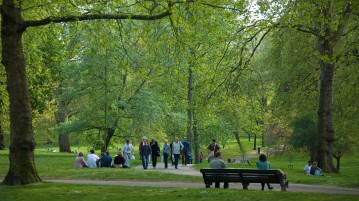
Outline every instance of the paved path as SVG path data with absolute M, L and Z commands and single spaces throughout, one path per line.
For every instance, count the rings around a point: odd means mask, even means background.
M 193 188 L 205 188 L 204 182 L 179 182 L 157 181 L 152 182 L 150 181 L 112 181 L 90 180 L 52 180 L 49 179 L 44 181 L 52 182 L 67 183 L 88 184 L 111 185 L 139 186 L 165 187 L 170 187 Z M 359 189 L 343 188 L 339 187 L 316 185 L 294 184 L 289 182 L 289 187 L 286 191 L 293 192 L 312 192 L 334 194 L 346 194 L 359 195 Z M 169 168 L 165 169 L 163 164 L 158 164 L 156 169 L 148 168 L 151 170 L 171 173 L 175 174 L 197 176 L 202 176 L 200 172 L 192 167 L 192 165 L 184 166 L 179 165 L 177 170 L 173 166 L 169 166 Z M 261 190 L 260 184 L 250 184 L 249 190 Z M 242 189 L 242 185 L 235 183 L 230 183 L 230 188 Z M 271 191 L 280 191 L 280 187 L 279 184 L 273 184 L 274 189 Z M 142 166 L 136 166 L 137 169 L 142 169 Z

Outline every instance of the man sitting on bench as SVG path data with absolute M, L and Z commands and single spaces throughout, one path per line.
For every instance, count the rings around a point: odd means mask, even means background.
M 219 151 L 217 151 L 214 155 L 215 158 L 211 161 L 210 166 L 210 167 L 214 169 L 218 169 L 227 168 L 226 164 L 225 163 L 221 158 L 221 152 Z M 224 182 L 224 189 L 229 188 L 229 184 L 228 182 Z M 220 186 L 220 182 L 215 182 L 215 188 L 219 188 Z

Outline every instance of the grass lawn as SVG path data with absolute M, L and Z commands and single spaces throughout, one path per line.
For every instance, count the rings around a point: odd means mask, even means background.
M 167 199 L 178 200 L 229 200 L 234 199 L 257 200 L 282 200 L 286 199 L 297 200 L 359 200 L 358 196 L 348 195 L 332 195 L 316 193 L 306 193 L 261 191 L 230 189 L 225 190 L 221 189 L 160 188 L 115 186 L 67 184 L 49 183 L 45 183 L 21 186 L 0 186 L 0 201 L 37 200 L 107 200 L 113 199 L 142 200 L 152 196 L 160 196 Z M 37 170 L 41 178 L 46 179 L 79 179 L 102 180 L 141 180 L 203 182 L 202 177 L 189 176 L 179 175 L 150 170 L 135 169 L 134 166 L 141 164 L 140 160 L 136 159 L 131 161 L 132 168 L 128 169 L 108 168 L 91 169 L 87 168 L 79 169 L 75 169 L 73 165 L 76 155 L 71 153 L 46 152 L 46 148 L 41 147 L 35 150 L 35 161 Z M 359 188 L 359 160 L 357 155 L 348 157 L 342 157 L 340 174 L 326 174 L 322 177 L 304 175 L 303 168 L 308 159 L 299 155 L 295 156 L 292 161 L 293 169 L 288 168 L 289 160 L 289 156 L 279 156 L 269 155 L 268 159 L 271 163 L 272 169 L 281 169 L 286 172 L 288 180 L 292 183 L 312 184 L 338 186 L 342 187 Z M 237 145 L 233 142 L 222 149 L 224 158 L 232 158 L 242 156 Z M 8 150 L 0 151 L 0 178 L 4 178 L 7 174 L 9 162 L 8 159 Z M 258 160 L 255 158 L 250 161 L 254 165 L 234 164 L 228 164 L 229 167 L 250 168 L 256 168 L 254 164 Z M 196 169 L 209 166 L 207 162 L 195 165 Z M 245 144 L 247 154 L 252 152 L 250 143 Z M 87 149 L 76 149 L 84 152 L 87 156 Z M 114 150 L 110 152 L 113 157 L 116 151 Z M 206 149 L 201 149 L 204 153 Z
M 119 200 L 136 201 L 160 198 L 162 200 L 181 200 L 192 201 L 225 200 L 281 200 L 301 201 L 303 200 L 310 201 L 327 200 L 325 201 L 338 200 L 344 201 L 347 200 L 358 200 L 358 196 L 350 195 L 332 195 L 316 193 L 305 193 L 285 192 L 265 191 L 247 190 L 247 191 L 235 189 L 213 189 L 169 188 L 135 187 L 118 186 L 84 185 L 66 184 L 46 183 L 42 183 L 40 184 L 22 186 L 0 186 L 0 197 L 1 201 L 36 201 L 40 200 L 57 201 L 61 201 L 84 200 L 88 201 L 111 200 Z

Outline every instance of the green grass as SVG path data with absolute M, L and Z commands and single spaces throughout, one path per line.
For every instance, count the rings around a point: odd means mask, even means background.
M 168 188 L 137 187 L 87 184 L 63 184 L 42 182 L 44 183 L 20 186 L 4 186 L 0 185 L 0 201 L 18 201 L 25 200 L 29 201 L 46 200 L 56 201 L 59 200 L 85 200 L 89 201 L 96 200 L 143 200 L 152 197 L 160 197 L 169 200 L 181 200 L 185 199 L 189 201 L 194 200 L 198 201 L 203 200 L 235 200 L 239 199 L 250 200 L 285 200 L 289 199 L 293 201 L 298 200 L 358 200 L 358 196 L 350 195 L 332 195 L 317 193 L 279 192 L 273 191 L 261 191 L 251 190 L 245 191 L 237 189 L 214 189 Z M 37 171 L 42 179 L 78 179 L 101 180 L 127 180 L 170 181 L 203 182 L 201 177 L 188 176 L 165 173 L 159 171 L 136 169 L 132 167 L 141 164 L 140 160 L 136 159 L 131 161 L 131 169 L 104 168 L 94 169 L 82 168 L 84 169 L 74 169 L 73 164 L 76 155 L 69 153 L 51 153 L 44 151 L 48 148 L 40 147 L 35 150 L 35 160 Z M 299 155 L 295 156 L 292 162 L 294 169 L 288 169 L 289 160 L 289 156 L 276 157 L 270 154 L 268 158 L 271 163 L 273 169 L 281 169 L 285 171 L 291 183 L 327 185 L 356 188 L 359 187 L 358 181 L 359 175 L 359 160 L 357 155 L 349 157 L 343 157 L 341 165 L 341 174 L 327 174 L 323 177 L 309 176 L 304 175 L 303 168 L 308 158 Z M 225 158 L 242 157 L 238 145 L 232 142 L 221 150 Z M 0 178 L 4 178 L 7 173 L 9 164 L 8 155 L 8 150 L 0 152 Z M 252 168 L 256 168 L 254 164 L 257 158 L 251 160 L 253 165 L 233 164 L 229 164 L 228 167 Z M 256 151 L 251 150 L 252 145 L 248 141 L 245 145 L 247 154 Z M 196 169 L 209 166 L 208 162 L 194 165 Z M 82 150 L 78 148 L 87 155 L 86 147 Z M 114 155 L 117 151 L 112 149 L 111 154 Z M 205 153 L 206 149 L 201 149 Z
M 47 147 L 40 147 L 35 150 L 35 160 L 37 171 L 40 177 L 44 179 L 82 179 L 105 180 L 149 180 L 178 181 L 202 182 L 202 178 L 198 177 L 173 174 L 150 170 L 145 171 L 141 169 L 135 169 L 134 166 L 142 164 L 140 160 L 131 160 L 131 169 L 104 168 L 94 169 L 82 168 L 84 169 L 74 169 L 73 164 L 76 155 L 71 153 L 46 152 Z M 322 177 L 304 175 L 303 168 L 308 159 L 299 155 L 295 156 L 292 161 L 293 169 L 288 168 L 289 161 L 289 156 L 283 156 L 277 157 L 269 154 L 268 159 L 271 163 L 271 169 L 280 169 L 285 172 L 290 183 L 311 184 L 325 185 L 345 187 L 355 188 L 359 188 L 359 159 L 358 154 L 350 157 L 346 156 L 342 158 L 340 174 L 326 174 Z M 222 148 L 223 158 L 232 158 L 241 156 L 238 145 L 234 142 L 230 142 L 225 148 Z M 8 157 L 8 150 L 0 151 L 0 178 L 4 178 L 7 174 L 9 162 Z M 235 168 L 256 168 L 255 165 L 257 158 L 251 159 L 252 165 L 236 164 L 228 164 L 228 167 Z M 247 147 L 246 154 L 257 151 L 251 150 L 252 146 L 250 142 L 245 142 L 245 147 Z M 204 163 L 195 165 L 195 168 L 199 170 L 200 168 L 209 167 L 209 164 L 205 161 Z M 116 153 L 116 149 L 111 151 L 112 157 Z M 84 148 L 85 155 L 87 155 L 87 149 Z M 200 150 L 205 153 L 204 149 Z
M 129 201 L 136 200 L 146 200 L 150 199 L 173 200 L 200 201 L 217 200 L 283 200 L 300 201 L 304 200 L 308 201 L 312 201 L 324 200 L 328 201 L 343 200 L 357 200 L 359 197 L 352 195 L 332 195 L 316 193 L 304 193 L 286 192 L 264 191 L 229 189 L 213 189 L 169 188 L 135 187 L 103 185 L 91 185 L 44 183 L 39 184 L 20 186 L 0 186 L 0 199 L 3 201 L 35 201 L 42 200 L 61 201 L 84 200 L 88 201 L 111 200 L 125 200 Z

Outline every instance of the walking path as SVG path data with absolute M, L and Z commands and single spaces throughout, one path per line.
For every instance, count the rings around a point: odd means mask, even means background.
M 113 181 L 91 180 L 58 180 L 48 179 L 47 182 L 69 183 L 84 184 L 112 185 L 137 186 L 165 187 L 193 188 L 205 188 L 204 182 L 185 182 L 153 181 L 139 181 L 135 180 L 127 181 Z M 286 191 L 293 192 L 314 192 L 318 193 L 339 194 L 346 194 L 359 195 L 359 189 L 355 189 L 338 187 L 317 185 L 293 184 L 289 182 L 289 187 Z M 168 169 L 165 169 L 163 164 L 159 163 L 155 169 L 149 168 L 151 170 L 171 173 L 175 174 L 195 176 L 202 176 L 200 172 L 192 167 L 193 165 L 191 164 L 184 166 L 179 165 L 177 170 L 173 166 L 169 166 Z M 249 190 L 260 190 L 261 188 L 260 184 L 250 184 Z M 235 183 L 230 183 L 230 189 L 242 189 L 242 185 Z M 274 189 L 271 191 L 280 191 L 280 187 L 279 184 L 273 184 Z M 142 169 L 142 166 L 136 166 L 137 169 Z

